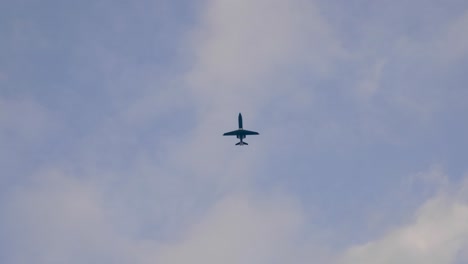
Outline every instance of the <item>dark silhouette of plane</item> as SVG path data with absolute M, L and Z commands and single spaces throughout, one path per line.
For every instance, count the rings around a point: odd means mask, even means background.
M 239 142 L 234 145 L 238 145 L 240 146 L 244 145 L 248 145 L 248 143 L 243 141 L 244 138 L 246 138 L 246 135 L 259 135 L 259 133 L 257 132 L 246 130 L 243 129 L 243 125 L 242 116 L 240 112 L 238 118 L 239 129 L 234 131 L 228 132 L 223 134 L 223 136 L 235 136 L 240 139 L 240 142 Z

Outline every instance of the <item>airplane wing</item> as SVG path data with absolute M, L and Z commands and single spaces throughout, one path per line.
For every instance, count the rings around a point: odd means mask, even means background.
M 237 130 L 229 132 L 223 134 L 223 136 L 230 136 L 247 135 L 259 135 L 259 133 L 254 131 L 244 130 Z
M 242 134 L 245 135 L 259 135 L 259 133 L 254 131 L 244 130 L 242 130 Z
M 223 134 L 223 136 L 235 136 L 240 135 L 239 132 L 241 130 L 237 130 L 229 132 Z

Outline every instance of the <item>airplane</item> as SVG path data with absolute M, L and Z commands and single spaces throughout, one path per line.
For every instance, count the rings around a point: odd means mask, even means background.
M 240 112 L 238 116 L 238 122 L 239 128 L 240 129 L 229 132 L 223 134 L 223 136 L 235 136 L 240 139 L 240 142 L 239 142 L 234 145 L 238 145 L 240 146 L 244 145 L 248 145 L 248 143 L 243 141 L 244 138 L 246 138 L 246 135 L 259 135 L 259 133 L 257 132 L 246 130 L 243 129 L 243 127 L 242 116 Z

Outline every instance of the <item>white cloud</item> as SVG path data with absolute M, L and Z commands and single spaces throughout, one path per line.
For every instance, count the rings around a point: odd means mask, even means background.
M 255 198 L 244 195 L 235 195 L 226 197 L 217 203 L 198 224 L 194 224 L 193 228 L 180 243 L 162 247 L 159 252 L 158 263 L 185 263 L 189 262 L 200 263 L 273 263 L 289 250 L 290 243 L 301 222 L 301 213 L 293 203 L 281 197 Z
M 195 217 L 188 219 L 189 227 L 186 232 L 180 232 L 178 236 L 168 240 L 163 240 L 149 236 L 138 236 L 127 232 L 129 227 L 119 226 L 115 206 L 104 197 L 104 188 L 91 181 L 78 178 L 56 170 L 49 170 L 37 175 L 30 181 L 26 182 L 20 187 L 10 190 L 7 197 L 0 205 L 3 217 L 0 233 L 7 238 L 9 244 L 3 248 L 9 252 L 3 260 L 9 263 L 80 263 L 99 260 L 103 263 L 184 263 L 188 262 L 199 263 L 271 263 L 281 257 L 291 256 L 292 244 L 302 223 L 302 211 L 289 197 L 276 193 L 262 196 L 244 193 L 228 195 L 216 202 L 201 218 Z M 126 213 L 132 213 L 131 208 L 125 208 Z M 154 203 L 155 208 L 162 205 Z M 129 226 L 135 223 L 127 222 Z
M 7 256 L 10 263 L 79 263 L 88 259 L 104 257 L 110 257 L 119 251 L 114 251 L 110 255 L 108 250 L 118 245 L 116 238 L 112 233 L 112 222 L 106 216 L 106 211 L 103 206 L 99 191 L 93 185 L 66 175 L 62 171 L 50 170 L 37 175 L 30 181 L 23 183 L 21 187 L 10 190 L 9 195 L 2 203 L 2 213 L 4 221 L 1 227 L 8 240 L 9 244 L 4 246 L 10 249 Z
M 379 263 L 384 264 L 397 263 L 401 264 L 410 263 L 420 263 L 449 264 L 461 258 L 468 261 L 462 253 L 468 246 L 468 208 L 466 187 L 466 183 L 460 188 L 456 187 L 455 190 L 448 190 L 441 186 L 443 189 L 430 199 L 425 202 L 415 213 L 413 221 L 390 232 L 383 237 L 365 244 L 351 247 L 339 262 L 349 264 L 354 264 Z
M 279 92 L 283 94 L 294 93 L 296 89 L 292 87 L 279 87 L 275 82 L 286 79 L 288 74 L 295 70 L 300 69 L 311 73 L 326 72 L 334 59 L 344 56 L 344 52 L 328 24 L 321 16 L 314 2 L 298 0 L 290 1 L 270 1 L 260 0 L 252 1 L 242 0 L 237 2 L 227 1 L 209 1 L 200 27 L 194 34 L 194 52 L 196 56 L 194 67 L 189 76 L 189 83 L 193 88 L 193 93 L 198 96 L 204 107 L 214 106 L 218 109 L 227 109 L 227 112 L 240 108 L 248 110 L 258 109 L 258 105 L 269 100 Z
M 7 263 L 22 263 L 26 262 L 43 263 L 76 263 L 99 260 L 103 263 L 153 263 L 174 264 L 190 262 L 197 263 L 308 263 L 319 260 L 323 263 L 365 264 L 370 263 L 420 263 L 449 264 L 455 261 L 467 261 L 466 249 L 468 245 L 468 180 L 459 187 L 442 185 L 442 189 L 429 199 L 415 212 L 413 221 L 397 228 L 380 238 L 361 245 L 350 246 L 345 252 L 331 250 L 332 245 L 319 244 L 320 232 L 310 232 L 311 223 L 305 222 L 305 213 L 294 197 L 278 192 L 255 194 L 251 192 L 236 192 L 222 197 L 199 217 L 187 215 L 186 228 L 170 239 L 165 240 L 150 236 L 139 236 L 132 233 L 114 218 L 133 211 L 129 208 L 116 208 L 105 196 L 104 188 L 94 182 L 69 175 L 57 170 L 49 170 L 37 175 L 30 181 L 10 191 L 0 205 L 4 219 L 0 231 L 9 240 L 3 250 L 8 250 Z M 440 177 L 436 169 L 430 169 L 428 178 Z M 154 207 L 162 206 L 155 200 Z M 332 256 L 340 256 L 335 262 Z M 115 210 L 125 210 L 116 214 Z M 126 222 L 130 226 L 136 223 Z

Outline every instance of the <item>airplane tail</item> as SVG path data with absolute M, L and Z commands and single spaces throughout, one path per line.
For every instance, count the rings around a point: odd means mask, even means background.
M 239 146 L 245 145 L 249 145 L 247 144 L 249 143 L 245 142 L 241 141 L 243 142 L 239 142 L 234 145 L 241 145 Z

